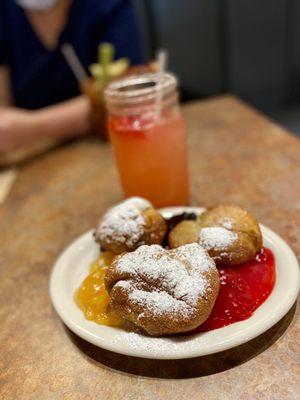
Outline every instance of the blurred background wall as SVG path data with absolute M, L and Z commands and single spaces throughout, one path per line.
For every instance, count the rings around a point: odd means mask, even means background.
M 153 57 L 154 49 L 162 47 L 169 50 L 169 69 L 179 76 L 182 87 L 183 100 L 198 98 L 229 92 L 235 94 L 270 115 L 296 133 L 300 134 L 300 0 L 153 0 L 134 0 L 140 22 L 147 55 Z

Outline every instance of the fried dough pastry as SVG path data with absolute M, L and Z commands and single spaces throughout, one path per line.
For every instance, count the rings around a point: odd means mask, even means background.
M 132 197 L 110 209 L 102 218 L 95 232 L 95 241 L 104 249 L 112 252 L 116 254 L 135 250 L 138 246 L 146 244 L 160 244 L 163 242 L 167 228 L 166 224 L 162 216 L 155 210 L 150 202 L 142 198 L 136 197 Z
M 193 243 L 171 250 L 166 250 L 159 245 L 142 246 L 133 252 L 117 256 L 106 272 L 105 284 L 111 298 L 109 307 L 121 317 L 133 323 L 151 335 L 156 336 L 175 334 L 192 330 L 199 326 L 207 319 L 211 312 L 219 290 L 219 276 L 213 260 L 199 244 Z
M 177 225 L 169 234 L 169 243 L 171 248 L 176 248 L 187 243 L 199 242 L 205 248 L 218 265 L 222 266 L 227 265 L 236 265 L 247 261 L 251 259 L 258 253 L 262 246 L 262 235 L 257 221 L 250 213 L 236 206 L 230 206 L 220 205 L 206 211 L 199 216 L 196 221 L 184 221 Z

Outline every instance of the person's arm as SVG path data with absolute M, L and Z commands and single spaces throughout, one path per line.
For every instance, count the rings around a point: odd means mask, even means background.
M 34 120 L 35 138 L 39 138 L 42 131 L 42 137 L 53 138 L 64 138 L 84 135 L 90 132 L 92 127 L 91 120 L 91 108 L 89 99 L 86 96 L 82 95 L 72 99 L 32 112 Z
M 83 96 L 78 97 L 53 106 L 34 111 L 29 111 L 10 107 L 0 108 L 0 152 L 5 153 L 44 139 L 61 139 L 69 137 L 80 136 L 89 133 L 91 129 L 90 114 L 90 103 L 87 97 Z

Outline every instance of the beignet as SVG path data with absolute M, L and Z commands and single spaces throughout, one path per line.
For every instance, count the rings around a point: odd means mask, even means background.
M 258 223 L 254 217 L 247 211 L 235 206 L 230 206 L 220 205 L 203 212 L 197 219 L 197 221 L 184 221 L 175 226 L 169 235 L 169 244 L 172 249 L 188 243 L 198 242 L 205 248 L 218 265 L 222 266 L 227 265 L 236 265 L 247 261 L 253 258 L 258 253 L 262 246 L 262 235 Z
M 95 232 L 95 240 L 102 248 L 115 254 L 121 254 L 121 253 L 134 250 L 141 245 L 161 244 L 163 242 L 167 228 L 165 221 L 158 211 L 154 209 L 150 202 L 140 197 L 132 197 L 110 209 L 102 218 Z
M 216 299 L 219 288 L 219 276 L 213 260 L 199 244 L 194 243 L 171 250 L 166 250 L 159 245 L 142 246 L 133 252 L 117 256 L 108 269 L 105 278 L 105 284 L 111 298 L 110 307 L 121 317 L 133 323 L 144 330 L 150 335 L 158 336 L 175 334 L 192 330 L 204 322 L 210 314 Z

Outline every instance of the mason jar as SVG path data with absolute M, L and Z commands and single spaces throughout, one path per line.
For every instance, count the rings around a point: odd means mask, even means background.
M 178 100 L 178 83 L 176 78 L 169 73 L 159 74 L 148 73 L 140 75 L 129 76 L 108 85 L 105 91 L 105 98 L 108 114 L 108 130 L 125 196 L 140 196 L 149 200 L 157 207 L 180 205 L 187 205 L 189 201 L 189 185 L 186 128 Z

